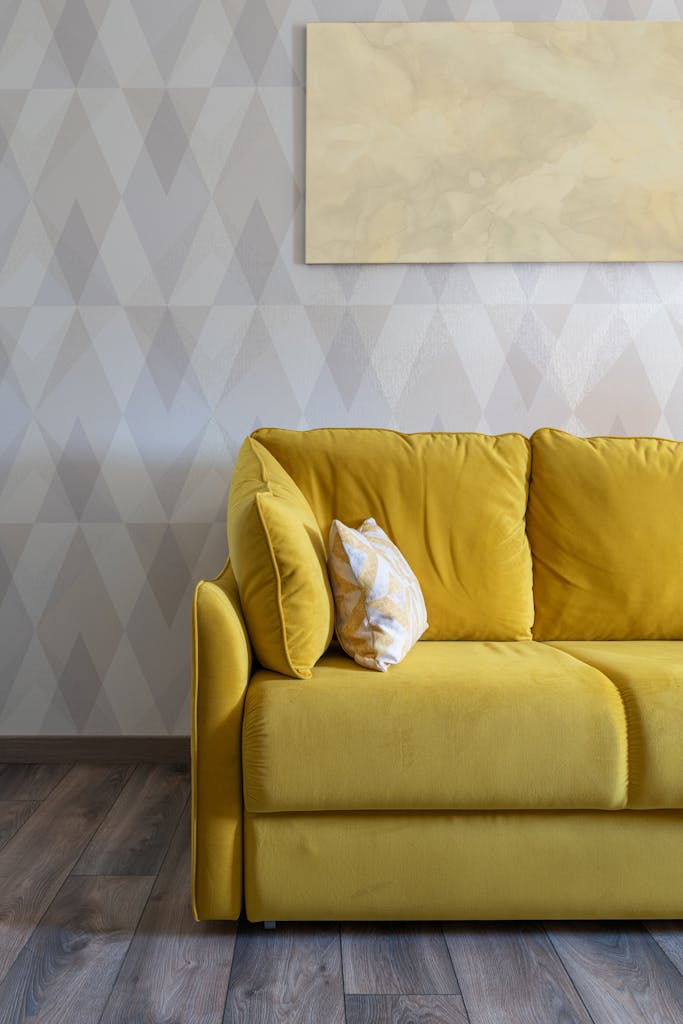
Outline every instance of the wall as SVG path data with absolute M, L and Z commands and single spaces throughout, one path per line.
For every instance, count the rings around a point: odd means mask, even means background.
M 322 19 L 679 18 L 683 4 L 672 1 L 390 0 L 164 0 L 3 0 L 0 17 L 0 729 L 7 734 L 187 733 L 189 726 L 189 606 L 192 581 L 219 570 L 226 553 L 224 517 L 231 466 L 242 437 L 257 425 L 372 424 L 405 429 L 521 430 L 549 423 L 581 433 L 638 432 L 683 437 L 683 276 L 678 265 L 536 265 L 312 267 L 303 266 L 304 22 Z

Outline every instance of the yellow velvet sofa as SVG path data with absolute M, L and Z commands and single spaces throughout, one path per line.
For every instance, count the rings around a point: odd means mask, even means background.
M 236 919 L 244 905 L 250 920 L 618 918 L 683 917 L 683 443 L 650 438 L 580 438 L 547 428 L 532 435 L 408 434 L 372 429 L 325 429 L 302 432 L 268 428 L 254 431 L 240 450 L 231 485 L 228 518 L 230 561 L 216 579 L 198 583 L 193 604 L 192 842 L 193 903 L 196 919 Z M 353 525 L 372 515 L 402 551 L 422 585 L 430 628 L 402 663 L 381 674 L 363 669 L 342 652 L 333 637 L 333 603 L 325 568 L 326 541 L 332 517 Z

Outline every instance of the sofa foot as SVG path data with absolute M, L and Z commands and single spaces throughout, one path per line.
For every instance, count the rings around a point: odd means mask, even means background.
M 276 930 L 276 921 L 273 920 L 263 921 L 263 927 L 267 930 Z

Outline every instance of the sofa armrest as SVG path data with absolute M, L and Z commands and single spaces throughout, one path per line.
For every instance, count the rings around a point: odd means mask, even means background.
M 251 645 L 241 611 L 235 578 L 229 562 L 216 580 L 199 582 L 195 590 L 192 617 L 193 674 L 192 683 L 192 896 L 193 912 L 196 919 L 237 919 L 241 911 L 242 897 L 242 800 L 241 733 L 243 705 L 251 670 Z

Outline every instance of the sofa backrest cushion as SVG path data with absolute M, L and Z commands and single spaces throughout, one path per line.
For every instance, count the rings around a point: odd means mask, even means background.
M 683 639 L 683 443 L 646 437 L 595 437 L 584 439 L 547 427 L 532 435 L 532 468 L 527 528 L 533 554 L 536 615 L 533 637 L 543 640 Z
M 265 427 L 253 433 L 297 483 L 310 504 L 322 534 L 327 537 L 333 518 L 355 527 L 372 516 L 404 556 L 417 577 L 425 599 L 429 625 L 423 639 L 513 640 L 530 638 L 533 613 L 531 558 L 525 528 L 530 452 L 528 439 L 516 434 L 493 436 L 471 433 L 429 433 L 403 434 L 389 430 L 361 428 L 328 428 L 302 432 Z
M 231 560 L 245 617 L 256 656 L 263 666 L 286 675 L 302 678 L 310 677 L 312 667 L 329 645 L 334 625 L 334 606 L 326 566 L 326 546 L 310 507 L 296 484 L 273 456 L 257 441 L 250 437 L 242 445 L 232 478 L 228 512 L 228 538 Z

